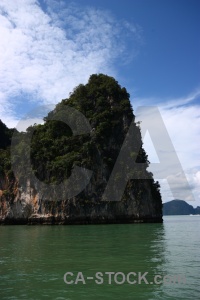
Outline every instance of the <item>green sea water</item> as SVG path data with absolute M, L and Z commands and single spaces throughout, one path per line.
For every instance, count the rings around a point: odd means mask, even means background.
M 114 300 L 139 299 L 149 300 L 166 299 L 200 299 L 200 216 L 170 216 L 164 218 L 164 224 L 91 225 L 72 226 L 0 226 L 0 299 L 27 299 L 86 300 L 110 299 Z M 64 276 L 67 272 L 72 272 L 65 277 L 68 282 L 73 281 L 69 284 L 64 283 Z M 98 271 L 101 279 L 95 278 Z M 145 278 L 140 277 L 146 273 Z M 113 272 L 110 276 L 107 272 Z

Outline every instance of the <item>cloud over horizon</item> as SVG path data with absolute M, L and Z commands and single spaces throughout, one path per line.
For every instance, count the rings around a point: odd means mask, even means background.
M 155 172 L 151 170 L 151 164 L 149 169 L 154 173 L 154 177 L 158 179 L 161 185 L 161 191 L 164 196 L 164 202 L 169 201 L 175 198 L 189 201 L 188 203 L 194 206 L 200 205 L 200 154 L 199 150 L 200 130 L 200 104 L 199 100 L 200 96 L 200 90 L 196 90 L 195 92 L 182 98 L 167 100 L 162 102 L 155 98 L 147 99 L 137 99 L 137 104 L 155 105 L 159 110 L 169 136 L 174 148 L 175 153 L 178 157 L 183 173 L 178 172 L 174 175 L 173 158 L 174 153 L 166 153 L 166 159 L 165 172 L 169 175 L 164 179 L 160 179 L 159 172 Z M 157 155 L 160 150 L 155 147 L 154 142 L 151 138 L 151 132 L 144 138 L 144 147 L 147 152 L 151 163 L 159 163 Z M 159 123 L 156 129 L 156 138 L 162 149 L 162 145 L 166 143 L 159 125 Z M 187 185 L 183 177 L 185 176 L 195 199 L 195 202 L 188 198 L 188 193 L 186 193 Z M 172 192 L 168 183 L 167 179 L 173 183 L 173 190 L 175 193 Z M 151 122 L 151 114 L 149 117 L 149 122 Z M 136 117 L 140 120 L 140 116 Z

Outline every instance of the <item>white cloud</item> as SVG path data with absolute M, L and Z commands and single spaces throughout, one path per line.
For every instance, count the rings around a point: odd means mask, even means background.
M 197 171 L 193 178 L 194 178 L 194 181 L 197 186 L 200 186 L 200 171 Z
M 150 135 L 148 131 L 147 131 L 143 139 L 143 147 L 146 149 L 148 149 L 148 160 L 152 163 L 160 163 L 160 161 L 157 154 L 156 150 L 154 146 Z
M 166 153 L 166 157 L 165 172 L 169 174 L 167 178 L 160 180 L 159 173 L 153 172 L 155 177 L 159 180 L 164 202 L 171 200 L 175 198 L 190 201 L 188 203 L 194 205 L 192 206 L 200 205 L 200 191 L 199 187 L 200 177 L 200 153 L 199 149 L 200 131 L 200 106 L 198 101 L 199 99 L 200 91 L 198 90 L 184 98 L 168 100 L 161 102 L 157 99 L 152 98 L 148 99 L 138 99 L 138 103 L 149 105 L 156 105 L 159 109 L 166 128 L 175 150 L 183 170 L 184 174 L 175 171 L 173 165 L 172 156 L 168 153 Z M 150 142 L 146 141 L 144 145 L 147 154 L 150 153 L 149 157 L 155 157 L 155 153 L 152 151 L 158 151 L 166 142 L 163 138 L 160 126 L 156 126 L 155 129 L 158 143 L 160 144 L 160 148 L 153 150 Z M 185 174 L 186 177 L 192 192 L 194 196 L 195 202 L 191 202 L 191 192 L 190 195 L 185 191 L 186 185 L 183 175 Z M 171 180 L 171 186 L 173 186 L 173 194 L 166 179 Z M 141 119 L 139 115 L 137 119 Z
M 39 2 L 35 0 L 20 0 L 12 1 L 2 0 L 0 3 L 0 56 L 0 98 L 1 104 L 0 113 L 0 117 L 8 126 L 16 122 L 20 95 L 22 100 L 27 102 L 34 101 L 41 104 L 56 103 L 62 99 L 67 97 L 74 87 L 80 83 L 84 83 L 88 80 L 89 74 L 102 72 L 115 76 L 115 71 L 113 67 L 113 60 L 126 51 L 126 43 L 122 33 L 126 32 L 129 36 L 129 41 L 137 40 L 140 35 L 139 29 L 132 24 L 116 21 L 112 15 L 105 11 L 98 10 L 93 8 L 79 7 L 73 4 L 69 5 L 61 1 L 44 1 L 46 7 L 42 9 Z M 26 94 L 26 100 L 24 100 L 24 94 Z M 23 107 L 27 103 L 22 103 Z

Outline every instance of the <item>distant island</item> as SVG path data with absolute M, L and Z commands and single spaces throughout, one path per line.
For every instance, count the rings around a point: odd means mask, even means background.
M 195 215 L 200 214 L 200 206 L 197 206 L 197 208 L 195 208 L 191 205 L 190 205 L 186 202 L 183 200 L 176 199 L 171 201 L 170 201 L 163 204 L 163 215 L 191 215 L 189 214 Z

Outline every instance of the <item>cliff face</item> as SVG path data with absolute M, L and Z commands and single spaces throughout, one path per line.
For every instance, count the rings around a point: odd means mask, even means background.
M 153 198 L 147 182 L 143 186 L 143 192 L 138 203 L 133 191 L 125 201 L 116 202 L 114 201 L 104 201 L 96 203 L 95 199 L 85 202 L 75 197 L 68 200 L 56 201 L 52 199 L 47 200 L 43 193 L 35 191 L 34 187 L 31 187 L 30 183 L 27 179 L 27 184 L 23 187 L 18 187 L 17 183 L 15 184 L 15 188 L 12 196 L 5 194 L 1 196 L 1 201 L 0 220 L 1 224 L 90 224 L 113 223 L 123 223 L 146 222 L 162 222 L 162 213 L 160 208 Z
M 0 178 L 0 222 L 4 224 L 89 224 L 112 223 L 157 222 L 162 222 L 162 203 L 158 184 L 154 180 L 151 173 L 147 172 L 148 163 L 147 156 L 141 145 L 141 137 L 140 130 L 134 122 L 134 117 L 126 89 L 122 87 L 111 77 L 102 74 L 91 76 L 88 83 L 77 87 L 68 99 L 63 100 L 45 119 L 45 125 L 37 125 L 28 128 L 26 133 L 14 133 L 12 151 L 9 157 L 9 145 L 1 153 L 2 160 Z M 102 202 L 106 187 L 110 178 L 131 124 L 133 125 L 133 136 L 134 142 L 132 148 L 128 150 L 127 154 L 139 164 L 143 164 L 139 171 L 143 173 L 142 179 L 131 179 L 127 177 L 127 183 L 121 201 L 114 201 L 115 194 L 111 194 Z M 81 133 L 73 134 L 71 128 L 60 121 L 66 113 L 65 107 L 75 109 L 83 114 L 87 119 L 89 129 Z M 81 177 L 81 173 L 76 174 L 68 184 L 63 184 L 64 180 L 69 179 L 75 167 L 84 168 L 91 171 Z M 115 173 L 116 181 L 114 188 L 117 194 L 119 184 L 124 178 L 125 172 Z M 79 193 L 68 194 L 72 186 L 80 185 L 80 183 L 84 186 Z M 75 127 L 80 128 L 85 126 L 78 124 L 80 120 L 75 116 Z M 27 164 L 30 155 L 31 167 Z M 122 166 L 123 171 L 130 166 Z M 74 111 L 70 111 L 71 118 Z

